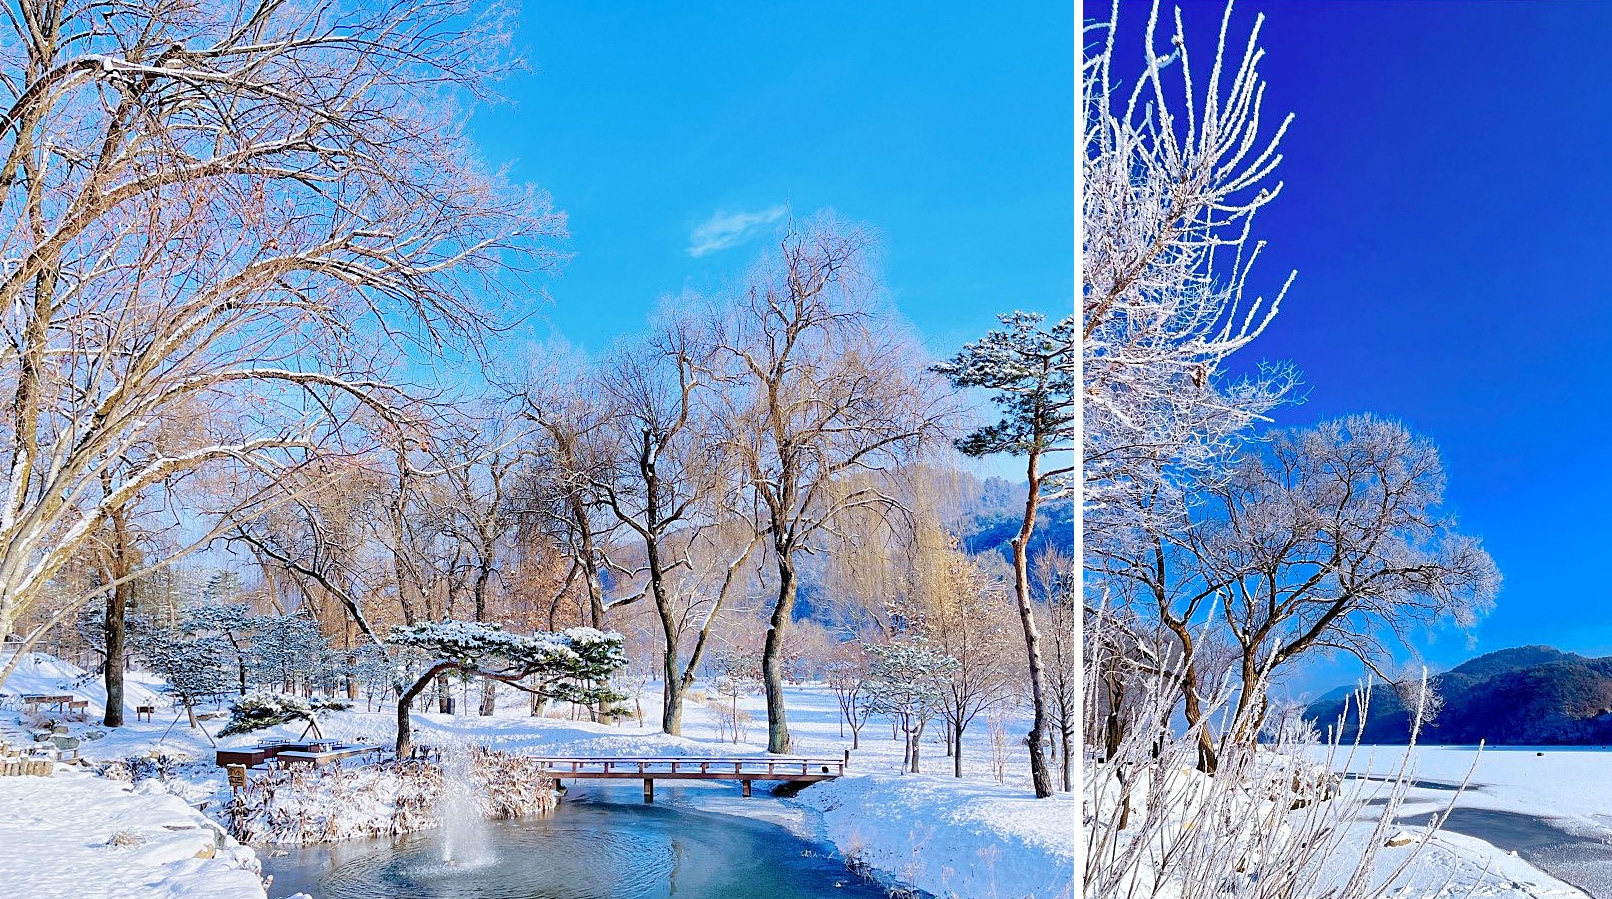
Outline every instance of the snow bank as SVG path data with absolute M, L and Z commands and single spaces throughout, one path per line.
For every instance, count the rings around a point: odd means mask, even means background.
M 52 778 L 16 777 L 0 778 L 0 884 L 6 884 L 6 895 L 84 899 L 128 899 L 132 897 L 218 899 L 266 899 L 258 861 L 252 850 L 238 844 L 198 811 L 153 783 L 137 788 L 60 766 Z
M 1050 899 L 1075 896 L 1076 804 L 1071 793 L 1040 801 L 1026 796 L 1022 790 L 928 775 L 869 775 L 848 777 L 812 786 L 800 794 L 797 801 L 821 813 L 827 836 L 848 860 L 881 876 L 942 898 Z

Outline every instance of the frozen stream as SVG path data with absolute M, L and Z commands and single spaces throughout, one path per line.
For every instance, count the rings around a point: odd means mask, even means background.
M 317 899 L 371 899 L 380 895 L 397 899 L 638 899 L 819 899 L 828 895 L 850 899 L 882 899 L 888 894 L 849 871 L 830 848 L 802 838 L 777 822 L 710 811 L 710 789 L 664 787 L 653 806 L 634 799 L 636 781 L 629 788 L 591 785 L 573 788 L 554 812 L 537 818 L 481 824 L 474 840 L 477 851 L 453 864 L 444 863 L 444 834 L 436 829 L 391 840 L 355 841 L 297 849 L 276 858 L 270 850 L 260 850 L 265 874 L 275 875 L 270 899 L 306 892 Z M 750 807 L 762 812 L 779 800 L 757 795 Z

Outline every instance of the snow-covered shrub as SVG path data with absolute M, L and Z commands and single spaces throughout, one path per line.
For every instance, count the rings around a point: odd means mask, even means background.
M 229 831 L 239 840 L 282 845 L 300 845 L 356 838 L 401 834 L 440 825 L 439 803 L 445 785 L 442 766 L 414 759 L 345 768 L 296 769 L 254 774 L 247 787 L 229 805 Z M 469 777 L 474 793 L 472 803 L 485 818 L 498 819 L 526 816 L 553 809 L 559 797 L 553 780 L 543 775 L 538 765 L 529 758 L 475 748 L 470 751 Z

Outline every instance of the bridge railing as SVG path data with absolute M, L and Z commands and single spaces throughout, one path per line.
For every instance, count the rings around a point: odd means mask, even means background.
M 795 774 L 808 777 L 843 776 L 845 769 L 844 759 L 793 757 L 659 757 L 587 756 L 538 756 L 531 759 L 553 773 L 585 774 L 589 773 L 700 774 L 715 777 L 753 775 L 761 777 Z

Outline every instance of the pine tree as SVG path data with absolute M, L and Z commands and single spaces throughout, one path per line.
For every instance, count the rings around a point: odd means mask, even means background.
M 1042 327 L 1044 317 L 1036 313 L 1016 312 L 999 317 L 1006 329 L 992 331 L 935 369 L 961 388 L 982 388 L 1002 411 L 1000 420 L 970 433 L 955 443 L 960 451 L 975 458 L 1004 452 L 1025 457 L 1028 489 L 1020 530 L 1012 540 L 1015 594 L 1028 656 L 1033 719 L 1028 741 L 1034 790 L 1038 799 L 1053 796 L 1054 784 L 1046 756 L 1048 717 L 1044 691 L 1045 673 L 1029 583 L 1028 544 L 1034 531 L 1039 503 L 1072 494 L 1074 465 L 1076 352 L 1074 316 L 1066 318 L 1048 330 Z M 1048 453 L 1058 460 L 1046 471 L 1041 470 Z

